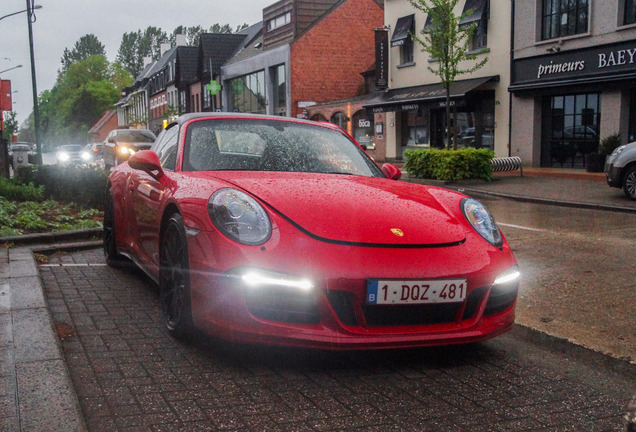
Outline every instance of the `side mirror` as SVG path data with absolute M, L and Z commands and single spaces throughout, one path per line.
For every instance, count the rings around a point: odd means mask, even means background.
M 401 178 L 402 174 L 401 170 L 395 166 L 389 163 L 386 163 L 382 165 L 381 169 L 384 174 L 390 179 L 394 180 L 398 180 Z
M 360 144 L 360 147 L 365 151 L 369 150 L 368 149 L 367 145 L 365 144 Z
M 110 143 L 115 143 L 115 137 L 108 137 L 107 142 Z
M 160 162 L 156 153 L 150 150 L 142 150 L 132 155 L 128 160 L 128 164 L 132 169 L 144 171 L 157 180 L 162 177 L 164 173 L 161 166 Z

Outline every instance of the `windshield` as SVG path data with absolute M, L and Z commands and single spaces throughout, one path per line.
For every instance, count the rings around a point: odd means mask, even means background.
M 183 165 L 183 171 L 234 170 L 333 173 L 383 177 L 381 171 L 363 151 L 342 133 L 322 126 L 287 121 L 252 119 L 218 119 L 197 121 L 190 125 L 187 131 Z
M 156 138 L 152 133 L 148 131 L 138 130 L 132 130 L 128 131 L 120 131 L 116 134 L 119 141 L 128 142 L 134 142 L 153 143 Z
M 29 151 L 31 150 L 30 146 L 26 145 L 13 145 L 9 148 L 13 151 Z

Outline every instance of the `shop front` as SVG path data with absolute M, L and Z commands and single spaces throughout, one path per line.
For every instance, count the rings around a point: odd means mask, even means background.
M 364 106 L 370 113 L 386 115 L 388 124 L 387 137 L 387 159 L 401 161 L 405 150 L 410 149 L 445 148 L 446 110 L 446 92 L 440 83 L 407 88 L 391 89 Z M 453 121 L 453 139 L 458 148 L 470 147 L 494 149 L 495 113 L 495 92 L 490 84 L 498 82 L 497 76 L 484 77 L 458 81 L 451 85 L 450 98 L 451 117 Z
M 631 41 L 562 52 L 557 49 L 547 49 L 551 54 L 513 60 L 511 85 L 509 89 L 512 94 L 512 126 L 511 133 L 513 152 L 530 162 L 533 166 L 565 168 L 586 168 L 588 155 L 598 154 L 599 143 L 603 138 L 618 132 L 622 135 L 623 142 L 634 140 L 636 131 L 636 41 Z

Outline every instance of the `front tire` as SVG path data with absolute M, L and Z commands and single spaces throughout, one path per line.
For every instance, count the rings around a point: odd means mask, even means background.
M 632 166 L 627 169 L 623 181 L 623 189 L 625 196 L 633 200 L 636 200 L 636 166 Z
M 188 335 L 192 330 L 191 301 L 190 296 L 189 263 L 184 224 L 180 214 L 174 214 L 170 218 L 162 235 L 160 253 L 160 301 L 164 319 L 167 330 L 176 337 L 183 337 Z

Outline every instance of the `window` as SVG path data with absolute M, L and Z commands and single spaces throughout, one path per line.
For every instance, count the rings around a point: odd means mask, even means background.
M 354 114 L 352 118 L 353 134 L 356 141 L 361 145 L 366 146 L 367 149 L 371 150 L 375 148 L 373 140 L 374 138 L 374 118 L 373 114 L 368 114 L 366 110 L 360 110 Z
M 277 16 L 274 18 L 269 20 L 267 24 L 267 31 L 270 31 L 281 27 L 291 22 L 291 12 L 287 12 Z
M 488 8 L 488 0 L 466 0 L 462 14 L 463 18 L 459 22 L 459 26 L 468 26 L 474 23 L 476 27 L 469 48 L 472 52 L 487 47 Z
M 342 112 L 337 112 L 331 116 L 330 122 L 338 126 L 343 130 L 347 130 L 347 125 L 348 119 L 346 115 Z
M 623 24 L 625 25 L 632 24 L 636 24 L 636 0 L 624 0 L 624 13 Z
M 543 0 L 542 19 L 542 40 L 550 39 L 578 34 L 585 33 L 588 31 L 589 0 Z
M 274 112 L 276 115 L 285 116 L 287 115 L 286 104 L 286 92 L 287 88 L 286 83 L 285 64 L 273 68 L 272 78 L 274 90 Z
M 265 99 L 265 76 L 264 71 L 260 71 L 254 73 L 230 80 L 229 82 L 231 107 L 234 111 L 240 112 L 257 113 L 263 114 L 266 112 Z
M 584 155 L 598 150 L 600 123 L 600 95 L 595 93 L 551 97 L 547 99 L 549 116 L 549 120 L 546 126 L 550 128 L 548 135 L 550 139 L 549 146 L 542 148 L 542 166 L 560 166 L 569 165 L 576 168 L 581 166 Z
M 414 54 L 414 47 L 412 35 L 414 33 L 415 25 L 414 15 L 411 15 L 399 18 L 396 24 L 394 32 L 391 41 L 391 47 L 400 47 L 400 65 L 412 64 L 414 59 L 413 52 Z

